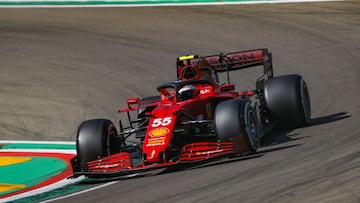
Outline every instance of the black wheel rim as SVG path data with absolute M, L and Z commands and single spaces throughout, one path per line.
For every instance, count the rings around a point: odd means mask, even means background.
M 302 95 L 302 103 L 304 112 L 304 116 L 307 123 L 309 123 L 311 115 L 311 109 L 310 98 L 307 86 L 305 82 L 303 82 Z
M 254 110 L 253 112 L 251 109 L 247 114 L 247 120 L 248 122 L 246 127 L 247 135 L 248 135 L 250 144 L 253 150 L 256 150 L 258 147 L 259 139 L 258 134 L 257 121 Z

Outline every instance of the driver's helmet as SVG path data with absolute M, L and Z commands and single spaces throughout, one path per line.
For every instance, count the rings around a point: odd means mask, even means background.
M 182 101 L 190 99 L 194 97 L 195 95 L 195 89 L 196 89 L 194 85 L 187 85 L 183 87 L 178 91 L 179 97 L 179 99 Z

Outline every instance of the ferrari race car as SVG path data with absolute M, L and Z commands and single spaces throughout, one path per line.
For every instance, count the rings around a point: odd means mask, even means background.
M 272 54 L 266 49 L 245 51 L 200 57 L 196 55 L 188 55 L 177 58 L 176 66 L 177 74 L 177 81 L 161 84 L 157 88 L 159 95 L 142 98 L 127 98 L 127 108 L 119 110 L 120 113 L 127 113 L 126 128 L 120 119 L 118 128 L 108 119 L 94 119 L 84 121 L 79 127 L 76 139 L 77 156 L 71 160 L 74 176 L 83 175 L 91 177 L 108 177 L 128 175 L 155 169 L 225 157 L 235 157 L 256 152 L 260 144 L 261 138 L 275 127 L 288 128 L 294 128 L 308 124 L 311 114 L 310 100 L 307 86 L 303 78 L 296 74 L 273 77 Z M 230 72 L 256 66 L 263 66 L 263 73 L 258 79 L 253 90 L 240 92 L 236 91 L 234 86 L 229 79 Z M 225 73 L 228 80 L 224 84 L 219 81 L 219 73 Z

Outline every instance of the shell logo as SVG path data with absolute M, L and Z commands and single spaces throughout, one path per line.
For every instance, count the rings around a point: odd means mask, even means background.
M 164 127 L 159 127 L 161 128 L 156 128 L 150 131 L 149 134 L 151 137 L 158 137 L 165 136 L 169 131 L 169 129 Z

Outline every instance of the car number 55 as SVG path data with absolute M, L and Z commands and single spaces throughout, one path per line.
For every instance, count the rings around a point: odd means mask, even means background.
M 154 119 L 151 126 L 154 127 L 159 127 L 160 125 L 162 126 L 166 126 L 170 124 L 171 124 L 172 120 L 172 117 L 166 117 L 164 118 L 158 118 Z

